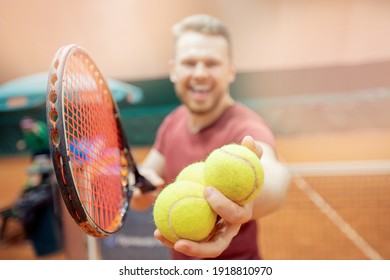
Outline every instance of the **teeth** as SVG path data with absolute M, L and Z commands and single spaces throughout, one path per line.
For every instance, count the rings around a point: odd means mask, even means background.
M 210 86 L 206 85 L 195 85 L 197 86 L 193 86 L 192 88 L 194 91 L 203 92 L 208 91 L 210 90 Z

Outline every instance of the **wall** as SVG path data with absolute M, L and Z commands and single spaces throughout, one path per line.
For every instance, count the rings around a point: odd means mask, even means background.
M 276 134 L 281 135 L 362 129 L 390 129 L 390 99 L 388 75 L 390 68 L 390 1 L 338 0 L 248 0 L 244 1 L 228 0 L 117 0 L 113 1 L 79 0 L 57 1 L 47 0 L 0 0 L 0 83 L 25 75 L 48 70 L 53 55 L 59 46 L 70 43 L 76 43 L 87 49 L 95 59 L 105 75 L 132 83 L 141 87 L 146 95 L 143 103 L 136 107 L 126 108 L 123 112 L 130 142 L 136 144 L 151 144 L 156 129 L 164 116 L 178 104 L 174 97 L 173 89 L 167 78 L 167 62 L 171 56 L 173 43 L 170 33 L 171 25 L 186 16 L 195 13 L 209 13 L 223 19 L 231 30 L 234 40 L 234 57 L 239 73 L 236 83 L 232 87 L 233 95 L 252 106 L 268 120 Z M 3 141 L 0 149 L 15 152 L 14 143 L 18 135 L 10 132 L 10 127 L 1 126 L 2 135 L 7 135 L 7 141 Z M 11 117 L 7 114 L 0 120 L 16 127 L 19 115 Z
M 99 0 L 55 0 L 0 0 L 0 83 L 24 75 L 48 70 L 54 52 L 63 44 L 76 43 L 87 49 L 93 56 L 107 76 L 125 80 L 142 80 L 167 76 L 167 60 L 171 57 L 172 43 L 170 29 L 172 24 L 187 15 L 200 12 L 212 14 L 224 20 L 231 29 L 234 38 L 235 58 L 240 72 L 294 69 L 339 65 L 355 65 L 390 60 L 390 1 L 384 0 L 367 1 L 361 0 L 321 0 L 317 1 L 305 0 L 248 0 L 244 1 L 226 0 L 117 0 L 113 1 Z

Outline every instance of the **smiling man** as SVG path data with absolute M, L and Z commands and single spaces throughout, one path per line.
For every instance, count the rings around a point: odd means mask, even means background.
M 235 80 L 235 69 L 231 62 L 229 47 L 229 43 L 225 37 L 191 31 L 177 30 L 176 57 L 171 62 L 171 74 L 170 79 L 175 85 L 175 89 L 178 97 L 193 116 L 191 123 L 189 123 L 191 129 L 196 132 L 208 124 L 214 122 L 222 113 L 225 109 L 234 103 L 229 93 L 229 85 Z
M 172 249 L 172 259 L 200 259 L 205 258 L 228 259 L 261 259 L 258 241 L 258 226 L 256 220 L 280 208 L 283 203 L 290 177 L 286 169 L 278 160 L 276 155 L 274 137 L 266 122 L 256 113 L 243 105 L 238 103 L 230 96 L 229 86 L 235 79 L 236 71 L 232 61 L 231 39 L 228 31 L 222 22 L 215 18 L 207 15 L 193 15 L 173 26 L 173 32 L 176 39 L 174 57 L 170 62 L 170 79 L 174 84 L 176 93 L 182 104 L 167 116 L 158 130 L 154 145 L 143 163 L 142 171 L 156 186 L 172 182 L 183 168 L 191 163 L 204 160 L 211 151 L 226 144 L 235 143 L 245 145 L 257 154 L 264 168 L 265 180 L 261 193 L 254 201 L 244 206 L 240 206 L 231 201 L 210 185 L 205 188 L 205 197 L 222 222 L 215 233 L 204 242 L 196 242 L 182 239 L 173 244 L 162 237 L 158 230 L 155 231 L 155 237 Z M 132 198 L 131 207 L 136 210 L 144 210 L 151 206 L 160 191 L 142 194 L 137 189 Z

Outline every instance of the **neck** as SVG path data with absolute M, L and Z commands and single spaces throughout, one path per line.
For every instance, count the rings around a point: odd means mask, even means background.
M 209 126 L 215 122 L 220 118 L 227 108 L 234 104 L 234 100 L 229 96 L 227 99 L 214 109 L 207 113 L 201 114 L 196 114 L 189 111 L 189 128 L 192 133 L 196 133 L 205 128 Z

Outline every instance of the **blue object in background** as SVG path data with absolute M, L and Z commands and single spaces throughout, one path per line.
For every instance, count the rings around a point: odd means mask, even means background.
M 0 112 L 5 112 L 33 108 L 41 105 L 46 102 L 46 97 L 48 78 L 48 73 L 38 73 L 38 74 L 21 77 L 7 82 L 1 85 L 0 86 Z M 106 79 L 115 100 L 118 102 L 125 101 L 132 104 L 137 104 L 143 99 L 143 93 L 140 88 L 124 82 L 109 78 Z

